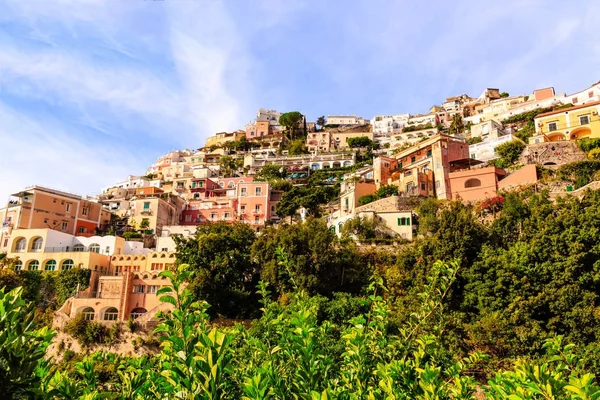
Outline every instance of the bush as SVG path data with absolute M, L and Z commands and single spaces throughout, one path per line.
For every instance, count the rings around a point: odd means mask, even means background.
M 75 339 L 84 347 L 88 347 L 93 344 L 103 343 L 108 333 L 108 329 L 103 325 L 96 321 L 89 321 L 84 318 L 83 314 L 78 314 L 65 325 L 64 331 Z
M 577 141 L 579 148 L 583 151 L 587 153 L 594 149 L 600 148 L 600 138 L 584 138 L 582 139 Z
M 370 194 L 362 196 L 361 196 L 358 201 L 359 205 L 365 205 L 372 202 L 377 200 L 378 199 L 376 195 L 374 194 Z
M 124 238 L 127 239 L 138 238 L 142 238 L 142 234 L 137 232 L 125 232 L 123 235 Z
M 519 140 L 513 140 L 513 141 L 501 144 L 495 148 L 495 152 L 500 156 L 500 159 L 494 160 L 494 164 L 498 167 L 502 168 L 506 168 L 511 166 L 515 164 L 518 160 L 526 145 Z
M 600 148 L 595 148 L 591 150 L 590 150 L 588 154 L 588 158 L 591 160 L 598 161 L 600 161 Z
M 561 179 L 572 182 L 574 183 L 576 189 L 586 185 L 597 178 L 595 176 L 600 169 L 600 161 L 581 161 L 563 165 L 557 170 L 557 176 Z

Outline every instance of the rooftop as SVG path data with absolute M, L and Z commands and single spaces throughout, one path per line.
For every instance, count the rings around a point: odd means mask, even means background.
M 596 101 L 596 102 L 587 103 L 582 105 L 561 109 L 537 115 L 535 118 L 536 119 L 547 116 L 552 115 L 559 114 L 579 109 L 595 106 L 600 105 L 600 101 Z

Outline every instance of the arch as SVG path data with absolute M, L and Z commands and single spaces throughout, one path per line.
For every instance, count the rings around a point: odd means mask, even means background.
M 152 258 L 157 258 L 158 256 L 155 252 L 152 256 Z
M 73 246 L 73 252 L 83 252 L 85 248 L 83 244 L 78 243 Z
M 144 260 L 145 260 L 145 256 L 143 256 L 139 259 Z
M 169 254 L 169 258 L 174 258 L 175 256 L 175 254 Z
M 341 167 L 341 163 L 337 161 L 335 162 L 333 162 L 333 168 L 337 168 Z
M 131 257 L 129 256 L 127 257 L 126 258 L 127 261 L 131 261 Z
M 117 256 L 113 256 L 110 258 L 114 261 L 118 260 L 117 259 Z
M 136 273 L 133 278 L 134 279 L 139 279 L 139 277 Z
M 548 134 L 545 136 L 549 139 L 547 140 L 553 142 L 559 141 L 563 141 L 567 139 L 566 138 L 564 134 L 559 132 L 553 132 Z
M 25 252 L 26 250 L 26 245 L 27 243 L 25 238 L 23 237 L 19 237 L 14 241 L 13 248 L 13 252 Z
M 39 270 L 40 266 L 40 265 L 39 261 L 35 260 L 30 260 L 32 261 L 29 261 L 27 268 L 30 271 L 35 271 Z
M 44 266 L 44 270 L 47 271 L 55 271 L 57 268 L 57 262 L 54 260 L 49 260 L 45 262 Z
M 160 258 L 164 258 L 167 256 L 165 254 L 161 254 Z
M 73 268 L 74 264 L 74 263 L 72 259 L 66 259 L 68 260 L 64 260 L 61 264 L 61 270 L 69 270 Z
M 325 169 L 330 168 L 330 166 L 329 162 L 323 162 L 322 164 L 322 168 Z
M 591 136 L 591 129 L 587 127 L 576 128 L 571 134 L 570 136 L 571 140 L 580 139 Z
M 100 245 L 96 243 L 92 243 L 88 248 L 90 252 L 100 253 Z
M 95 316 L 95 312 L 94 308 L 87 306 L 89 307 L 82 307 L 78 310 L 77 314 L 82 314 L 82 315 L 84 319 L 89 321 L 94 320 Z
M 465 182 L 464 187 L 467 188 L 477 187 L 481 186 L 481 182 L 479 179 L 475 178 L 470 178 L 472 179 L 469 179 Z
M 17 271 L 21 271 L 23 268 L 23 262 L 19 260 L 17 260 L 14 265 L 14 270 Z
M 118 312 L 117 308 L 113 307 L 107 307 L 102 314 L 102 320 L 107 321 L 116 321 L 118 318 Z
M 136 319 L 147 313 L 147 311 L 145 308 L 139 307 L 138 308 L 134 308 L 131 312 L 131 317 L 132 319 Z
M 543 162 L 543 166 L 556 166 L 557 164 L 555 162 L 549 161 L 544 163 Z
M 315 163 L 311 164 L 311 169 L 314 170 L 318 170 L 320 169 L 320 165 L 318 163 Z
M 234 188 L 235 185 L 233 181 L 229 181 L 227 185 L 228 188 Z
M 43 249 L 43 238 L 38 236 L 39 237 L 32 238 L 30 242 L 31 243 L 30 247 L 30 251 L 35 252 L 41 252 Z
M 352 162 L 350 161 L 344 161 L 343 164 L 344 167 L 352 166 Z
M 139 259 L 138 258 L 137 256 L 136 256 L 135 255 L 133 259 L 134 261 Z
M 119 261 L 123 261 L 124 259 L 124 258 L 122 255 L 120 258 L 119 256 Z
M 148 275 L 146 274 L 144 274 L 142 278 L 144 279 L 148 279 Z

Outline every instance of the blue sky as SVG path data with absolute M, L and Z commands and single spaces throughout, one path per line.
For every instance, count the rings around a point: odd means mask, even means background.
M 331 0 L 0 0 L 0 199 L 27 185 L 40 184 L 81 194 L 93 194 L 131 174 L 140 174 L 160 155 L 174 149 L 202 147 L 205 138 L 217 132 L 244 127 L 259 107 L 302 111 L 311 119 L 328 114 L 355 114 L 369 118 L 376 114 L 425 112 L 448 96 L 466 93 L 477 97 L 485 87 L 497 87 L 512 94 L 529 93 L 534 89 L 553 85 L 558 93 L 579 91 L 600 79 L 600 3 L 596 0 L 561 1 L 551 0 L 478 1 Z

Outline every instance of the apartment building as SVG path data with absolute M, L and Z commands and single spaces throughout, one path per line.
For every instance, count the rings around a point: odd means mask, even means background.
M 597 101 L 572 107 L 549 112 L 538 115 L 535 119 L 535 123 L 536 135 L 528 140 L 530 144 L 549 142 L 576 140 L 588 137 L 591 138 L 600 138 L 600 120 L 599 116 L 600 108 L 600 101 Z
M 453 163 L 463 160 L 469 160 L 469 145 L 461 139 L 440 134 L 417 144 L 396 154 L 395 157 L 398 162 L 398 170 L 392 176 L 392 183 L 398 185 L 400 193 L 407 196 L 435 196 L 440 199 L 451 199 L 450 185 L 448 174 L 452 171 Z
M 398 169 L 398 160 L 394 157 L 383 156 L 379 156 L 373 159 L 373 175 L 376 186 L 378 188 L 382 185 L 388 184 L 392 177 L 392 173 Z
M 280 220 L 276 213 L 276 206 L 281 198 L 282 192 L 273 190 L 268 182 L 246 182 L 237 184 L 237 220 L 248 223 L 259 232 L 268 222 Z
M 499 157 L 494 150 L 500 145 L 514 140 L 521 140 L 510 134 L 500 136 L 487 138 L 482 142 L 471 145 L 469 145 L 469 150 L 470 158 L 475 159 L 481 161 L 487 161 L 495 159 Z
M 420 129 L 412 131 L 402 132 L 395 133 L 390 136 L 390 144 L 389 151 L 394 151 L 397 149 L 402 149 L 416 144 L 421 141 L 439 134 L 439 130 L 436 126 L 431 128 Z
M 307 148 L 310 152 L 330 152 L 332 143 L 331 132 L 327 131 L 320 131 L 316 132 L 307 134 L 306 144 Z
M 566 103 L 570 103 L 577 106 L 600 101 L 600 82 L 598 82 L 579 92 L 577 92 L 567 96 L 567 100 Z
M 165 168 L 170 166 L 174 163 L 182 161 L 186 156 L 191 156 L 193 153 L 189 150 L 178 151 L 180 150 L 170 152 L 160 157 L 147 169 L 146 174 L 155 174 L 161 172 Z
M 226 132 L 221 132 L 207 138 L 205 143 L 205 147 L 219 146 L 223 146 L 230 142 L 239 141 L 241 138 L 246 136 L 245 130 L 239 130 L 230 133 Z
M 406 114 L 400 114 L 384 116 L 385 115 L 376 116 L 371 119 L 371 124 L 373 128 L 373 133 L 375 138 L 396 132 L 401 131 L 404 126 L 407 125 L 410 116 L 407 112 Z
M 175 225 L 171 226 L 163 226 L 161 234 L 157 239 L 156 248 L 157 251 L 169 253 L 176 253 L 176 245 L 173 239 L 173 235 L 179 235 L 185 238 L 191 237 L 195 234 L 196 230 L 196 226 L 182 225 Z
M 101 204 L 95 199 L 81 196 L 40 186 L 32 186 L 11 195 L 5 208 L 0 209 L 0 219 L 2 223 L 2 229 L 0 235 L 0 251 L 4 251 L 10 238 L 12 229 L 39 229 L 48 228 L 71 234 L 77 234 L 83 236 L 93 236 L 97 229 L 103 229 L 111 221 L 110 212 L 103 210 Z
M 365 125 L 365 120 L 363 117 L 359 117 L 352 115 L 328 115 L 327 118 L 327 125 Z
M 185 206 L 185 200 L 180 197 L 165 193 L 160 189 L 152 187 L 150 188 L 141 188 L 136 190 L 136 195 L 128 201 L 130 205 L 128 216 L 130 225 L 147 231 L 155 234 L 160 235 L 162 226 L 169 225 L 173 225 L 178 223 L 182 212 Z
M 319 155 L 309 154 L 290 156 L 284 155 L 280 156 L 272 154 L 262 154 L 253 152 L 244 157 L 244 167 L 248 168 L 248 174 L 254 174 L 264 166 L 272 164 L 279 165 L 288 169 L 309 169 L 316 170 L 330 168 L 346 167 L 354 165 L 356 161 L 356 157 L 354 152 L 331 154 L 323 154 Z
M 350 148 L 349 141 L 351 138 L 366 137 L 371 140 L 374 140 L 373 132 L 369 131 L 361 131 L 357 132 L 353 131 L 345 131 L 337 132 L 333 131 L 335 132 L 331 132 L 331 149 L 337 151 L 346 150 Z
M 484 141 L 491 139 L 495 139 L 502 136 L 509 134 L 502 124 L 498 122 L 493 120 L 489 120 L 476 124 L 472 125 L 466 135 L 468 139 L 469 138 L 479 137 Z

